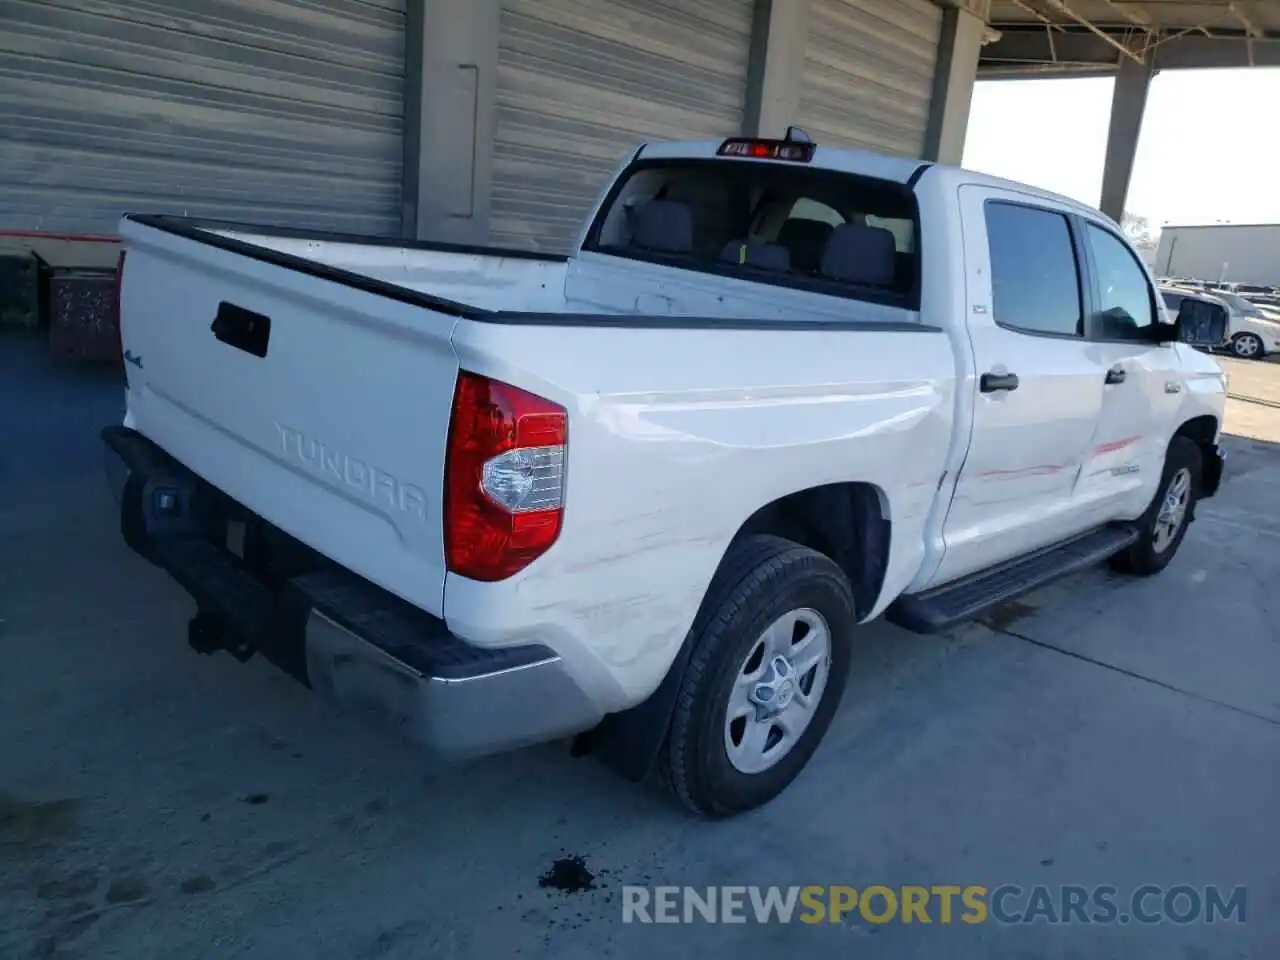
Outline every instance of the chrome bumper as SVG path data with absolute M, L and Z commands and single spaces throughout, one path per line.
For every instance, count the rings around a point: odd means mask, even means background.
M 219 649 L 209 636 L 227 635 L 222 649 L 261 652 L 339 706 L 375 716 L 409 738 L 432 759 L 451 760 L 493 753 L 581 732 L 595 726 L 602 717 L 553 651 L 537 644 L 497 649 L 477 647 L 452 634 L 445 623 L 317 555 L 306 571 L 283 581 L 261 577 L 250 556 L 240 557 L 207 536 L 210 512 L 226 508 L 227 500 L 141 435 L 121 427 L 105 430 L 107 483 L 120 504 L 122 533 L 129 546 L 169 574 L 197 601 L 200 650 Z M 236 519 L 261 526 L 257 533 L 286 536 L 236 504 Z
M 472 757 L 568 736 L 593 727 L 601 718 L 568 673 L 558 655 L 485 672 L 445 676 L 433 675 L 412 667 L 312 608 L 305 631 L 305 657 L 308 677 L 313 688 L 331 701 L 391 727 L 434 758 L 450 760 Z

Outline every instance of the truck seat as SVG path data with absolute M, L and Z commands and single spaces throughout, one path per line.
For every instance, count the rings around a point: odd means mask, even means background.
M 817 273 L 820 268 L 825 247 L 833 231 L 832 225 L 818 220 L 797 218 L 787 220 L 780 229 L 777 236 L 777 243 L 788 249 L 790 254 L 790 260 L 796 270 L 811 274 Z
M 787 248 L 778 244 L 744 239 L 740 239 L 727 243 L 720 256 L 720 260 L 725 263 L 742 264 L 763 269 L 781 272 L 789 271 L 791 264 L 791 257 Z
M 881 286 L 894 286 L 897 270 L 897 254 L 894 234 L 887 229 L 849 223 L 835 227 L 824 249 L 821 262 L 821 275 L 829 279 L 852 283 Z
M 677 201 L 664 199 L 651 199 L 636 207 L 632 221 L 632 242 L 634 246 L 651 251 L 671 253 L 692 253 L 694 226 L 691 209 L 685 204 Z

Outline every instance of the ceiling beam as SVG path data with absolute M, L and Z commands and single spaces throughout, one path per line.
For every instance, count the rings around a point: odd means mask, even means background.
M 1064 29 L 1062 25 L 1057 23 L 1032 6 L 1025 0 L 1011 0 L 1012 3 L 1036 18 L 1048 28 L 1059 31 Z
M 1116 39 L 1088 20 L 1073 11 L 1064 0 L 1044 0 L 1049 4 L 1115 48 L 1123 55 L 1140 64 L 1144 63 L 1143 57 L 1129 49 L 1125 44 Z
M 1053 48 L 1049 44 L 1046 29 L 1028 24 L 1018 28 L 1005 24 L 996 24 L 1002 35 L 999 40 L 983 48 L 979 75 L 986 76 L 1033 72 L 1039 76 L 1052 74 L 1054 65 L 1061 65 L 1063 74 L 1089 68 L 1113 72 L 1120 57 L 1115 45 L 1104 41 L 1091 32 L 1076 30 L 1053 34 Z M 1247 38 L 1242 35 L 1230 38 L 1216 37 L 1184 32 L 1155 38 L 1147 54 L 1155 70 L 1244 67 L 1251 66 L 1249 46 L 1252 46 L 1252 66 L 1280 66 L 1280 37 Z
M 1254 38 L 1261 38 L 1265 34 L 1256 26 L 1246 8 L 1244 3 L 1238 2 L 1229 2 L 1228 8 L 1232 15 L 1244 28 L 1249 37 Z
M 1121 16 L 1135 25 L 1146 29 L 1150 29 L 1152 25 L 1151 19 L 1143 12 L 1131 10 L 1127 6 L 1123 5 L 1115 0 L 1103 0 L 1109 8 L 1114 10 Z

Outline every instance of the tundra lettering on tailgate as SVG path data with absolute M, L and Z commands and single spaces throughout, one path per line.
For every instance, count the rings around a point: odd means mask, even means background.
M 385 471 L 368 464 L 312 437 L 295 428 L 276 422 L 282 452 L 287 458 L 297 460 L 311 471 L 339 484 L 378 506 L 387 507 L 410 515 L 419 520 L 426 520 L 426 496 L 420 488 L 400 481 Z

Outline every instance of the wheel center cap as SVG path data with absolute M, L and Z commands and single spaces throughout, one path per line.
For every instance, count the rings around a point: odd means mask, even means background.
M 776 655 L 771 661 L 767 670 L 751 691 L 750 697 L 757 707 L 758 719 L 764 719 L 778 714 L 787 708 L 794 699 L 796 692 L 796 680 L 794 668 L 788 659 L 781 655 Z

